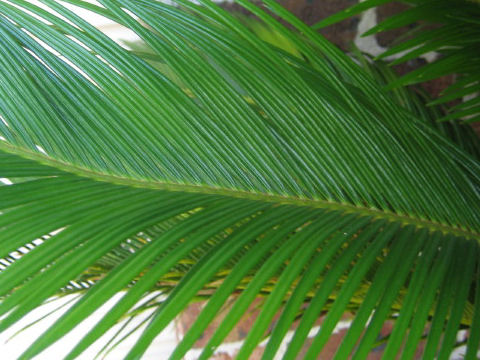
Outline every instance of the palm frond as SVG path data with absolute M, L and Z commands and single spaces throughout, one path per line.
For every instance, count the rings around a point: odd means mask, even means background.
M 445 357 L 451 352 L 455 333 L 461 327 L 480 328 L 478 285 L 474 281 L 479 268 L 480 214 L 480 166 L 476 154 L 431 123 L 432 112 L 415 111 L 393 100 L 369 73 L 273 1 L 264 1 L 269 8 L 299 31 L 289 30 L 264 11 L 246 1 L 239 2 L 288 42 L 295 45 L 300 58 L 260 39 L 234 16 L 206 0 L 199 5 L 181 1 L 177 7 L 153 1 L 103 0 L 99 6 L 79 0 L 67 1 L 105 16 L 137 33 L 160 68 L 150 65 L 141 53 L 123 48 L 58 1 L 42 0 L 53 13 L 23 0 L 0 2 L 0 117 L 0 177 L 12 179 L 13 185 L 0 187 L 0 248 L 2 257 L 44 235 L 53 234 L 0 272 L 0 330 L 6 329 L 76 279 L 87 279 L 91 270 L 100 267 L 93 285 L 82 290 L 83 296 L 24 352 L 23 358 L 31 358 L 62 337 L 119 291 L 126 293 L 69 354 L 68 359 L 76 357 L 148 295 L 163 290 L 167 298 L 158 302 L 145 330 L 126 358 L 140 358 L 158 334 L 198 296 L 209 298 L 205 308 L 170 358 L 181 359 L 230 299 L 235 301 L 200 356 L 207 359 L 258 296 L 265 296 L 264 305 L 237 358 L 247 359 L 257 344 L 269 335 L 265 358 L 272 358 L 295 318 L 301 320 L 284 358 L 294 359 L 319 314 L 328 309 L 328 316 L 306 357 L 314 359 L 347 308 L 358 313 L 336 356 L 343 358 L 353 352 L 356 358 L 365 358 L 386 318 L 398 313 L 399 321 L 387 344 L 388 353 L 396 353 L 408 332 L 405 354 L 414 351 L 426 323 L 433 323 L 425 351 Z M 474 356 L 480 339 L 475 329 L 469 341 L 469 357 Z M 276 312 L 282 313 L 273 331 L 268 329 Z
M 465 109 L 449 108 L 450 113 L 438 121 L 444 121 L 455 119 L 462 119 L 468 122 L 479 121 L 479 110 L 478 83 L 479 79 L 478 68 L 479 59 L 477 50 L 480 40 L 480 24 L 478 20 L 480 13 L 480 5 L 477 1 L 466 0 L 453 2 L 448 0 L 435 1 L 425 0 L 404 1 L 411 7 L 386 19 L 366 32 L 363 37 L 407 26 L 414 28 L 409 31 L 407 39 L 403 38 L 392 45 L 377 58 L 382 59 L 392 56 L 397 58 L 390 63 L 394 65 L 401 64 L 430 52 L 439 52 L 437 59 L 418 68 L 389 83 L 387 88 L 392 88 L 424 82 L 448 75 L 456 75 L 455 82 L 442 93 L 432 104 L 446 103 L 455 100 L 461 100 L 465 97 L 469 98 L 469 103 Z M 316 29 L 327 26 L 369 9 L 391 2 L 383 0 L 367 0 L 322 20 L 312 27 Z

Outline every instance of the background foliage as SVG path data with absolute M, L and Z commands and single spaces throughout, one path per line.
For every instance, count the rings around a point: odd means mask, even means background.
M 480 89 L 478 81 L 480 77 L 478 65 L 479 61 L 478 46 L 480 39 L 480 8 L 478 1 L 466 0 L 459 1 L 441 0 L 415 0 L 411 1 L 401 1 L 410 7 L 388 18 L 366 32 L 363 36 L 367 36 L 405 27 L 410 29 L 397 39 L 398 40 L 377 58 L 381 59 L 396 56 L 390 65 L 397 65 L 416 58 L 427 53 L 434 52 L 438 53 L 436 60 L 410 72 L 393 81 L 389 82 L 388 87 L 393 88 L 427 81 L 453 74 L 456 78 L 453 84 L 443 91 L 440 97 L 431 101 L 428 105 L 444 104 L 465 97 L 466 101 L 457 102 L 448 107 L 448 113 L 436 120 L 443 121 L 454 119 L 462 119 L 467 122 L 479 121 L 480 100 L 478 93 Z M 392 2 L 388 0 L 367 0 L 333 15 L 315 24 L 313 28 L 318 29 L 333 24 L 366 10 Z

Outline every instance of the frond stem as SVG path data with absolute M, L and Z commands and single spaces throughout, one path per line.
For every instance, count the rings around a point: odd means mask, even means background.
M 289 195 L 283 195 L 252 192 L 240 189 L 216 187 L 206 185 L 184 184 L 169 182 L 128 178 L 116 175 L 110 175 L 72 164 L 10 144 L 5 141 L 0 141 L 0 150 L 68 173 L 98 181 L 139 188 L 158 190 L 226 196 L 255 201 L 260 201 L 283 205 L 300 206 L 337 211 L 371 217 L 378 220 L 382 219 L 392 222 L 399 222 L 405 225 L 412 225 L 418 228 L 425 228 L 432 232 L 439 231 L 446 234 L 473 239 L 480 243 L 480 233 L 473 230 L 459 227 L 413 216 L 400 214 L 391 211 L 375 208 L 358 206 L 348 203 L 318 199 L 302 198 Z

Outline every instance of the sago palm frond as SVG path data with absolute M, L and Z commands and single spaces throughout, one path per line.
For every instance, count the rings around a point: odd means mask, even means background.
M 42 0 L 51 12 L 23 0 L 0 1 L 0 177 L 10 179 L 13 185 L 0 187 L 0 246 L 2 258 L 46 234 L 44 242 L 11 262 L 0 274 L 0 330 L 4 330 L 51 297 L 65 290 L 69 282 L 98 270 L 82 297 L 22 354 L 27 360 L 47 348 L 121 290 L 125 294 L 66 357 L 72 360 L 121 319 L 146 295 L 163 289 L 167 297 L 157 303 L 154 315 L 126 358 L 140 358 L 153 340 L 190 302 L 201 296 L 209 301 L 170 358 L 181 359 L 226 304 L 235 300 L 199 358 L 207 360 L 259 294 L 265 297 L 263 306 L 237 357 L 246 360 L 260 341 L 270 335 L 263 357 L 271 360 L 294 321 L 300 320 L 284 358 L 294 360 L 319 315 L 327 308 L 328 313 L 305 358 L 315 358 L 348 308 L 357 314 L 335 357 L 366 358 L 386 318 L 397 318 L 384 355 L 387 360 L 402 351 L 405 358 L 412 358 L 426 325 L 431 323 L 424 358 L 447 358 L 454 347 L 458 328 L 470 328 L 467 358 L 475 358 L 480 338 L 479 250 L 480 232 L 480 165 L 474 152 L 436 128 L 425 114 L 400 105 L 360 66 L 273 1 L 265 1 L 271 10 L 298 30 L 290 30 L 247 1 L 238 1 L 296 48 L 298 57 L 259 39 L 237 19 L 207 0 L 198 5 L 181 1 L 179 8 L 148 0 L 103 0 L 99 6 L 80 0 L 67 1 L 105 16 L 137 33 L 149 48 L 148 57 L 120 46 L 55 0 Z M 145 58 L 163 65 L 153 67 Z M 274 328 L 269 328 L 279 312 Z
M 391 64 L 396 65 L 434 51 L 438 52 L 440 56 L 434 61 L 410 72 L 390 83 L 390 88 L 424 82 L 448 75 L 457 75 L 454 83 L 442 92 L 440 97 L 431 102 L 431 105 L 444 103 L 464 98 L 468 100 L 450 107 L 450 113 L 438 120 L 462 119 L 469 122 L 480 121 L 480 98 L 478 94 L 480 90 L 480 74 L 478 64 L 480 60 L 478 50 L 480 43 L 480 2 L 470 0 L 454 1 L 448 0 L 402 0 L 411 7 L 388 18 L 362 35 L 366 36 L 407 26 L 414 27 L 408 33 L 409 37 L 403 36 L 378 57 L 384 58 L 394 55 L 398 57 Z M 327 18 L 314 25 L 315 29 L 327 26 L 369 9 L 391 2 L 391 0 L 366 0 Z

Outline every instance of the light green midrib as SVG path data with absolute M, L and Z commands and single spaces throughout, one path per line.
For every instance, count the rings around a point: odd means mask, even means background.
M 311 199 L 262 193 L 257 193 L 236 189 L 215 187 L 204 185 L 183 184 L 127 178 L 114 175 L 108 175 L 62 161 L 0 141 L 0 150 L 10 153 L 65 172 L 103 182 L 140 188 L 171 191 L 225 196 L 285 205 L 302 206 L 321 209 L 334 210 L 366 216 L 376 219 L 383 219 L 392 222 L 399 222 L 405 225 L 412 225 L 418 228 L 425 228 L 432 232 L 438 231 L 447 234 L 473 239 L 480 243 L 480 234 L 474 231 L 432 221 L 399 214 L 379 209 L 356 206 L 348 203 L 342 203 L 316 199 Z

